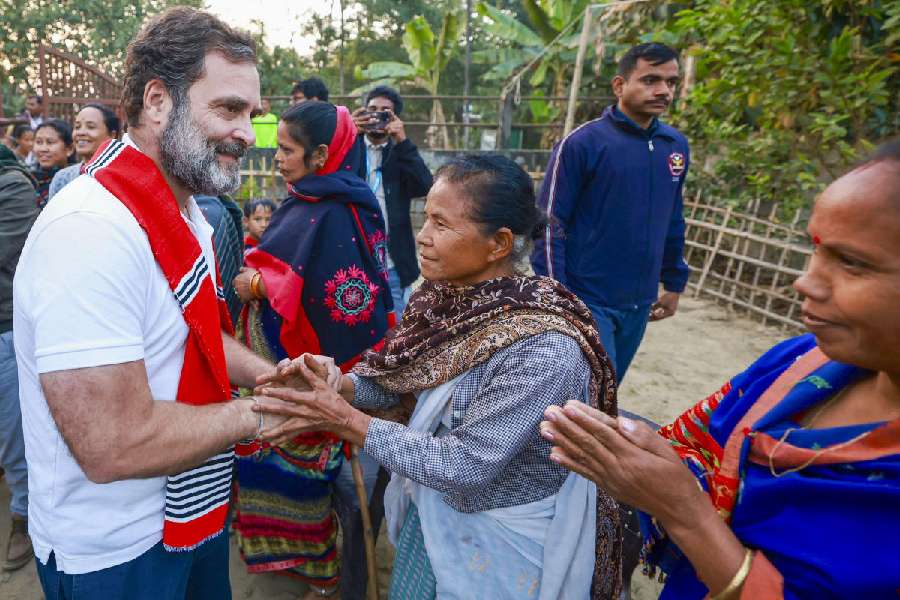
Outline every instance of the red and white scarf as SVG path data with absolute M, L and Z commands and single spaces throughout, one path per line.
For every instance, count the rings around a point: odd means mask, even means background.
M 230 389 L 222 340 L 222 329 L 232 329 L 223 294 L 210 276 L 210 268 L 197 240 L 184 220 L 172 191 L 153 161 L 139 150 L 113 139 L 99 149 L 84 170 L 128 208 L 148 237 L 151 249 L 180 307 L 189 330 L 185 344 L 185 352 L 176 401 L 193 405 L 202 405 L 230 400 Z M 166 549 L 172 551 L 189 551 L 223 531 L 230 497 L 233 449 L 229 449 L 195 468 L 167 478 L 163 542 Z

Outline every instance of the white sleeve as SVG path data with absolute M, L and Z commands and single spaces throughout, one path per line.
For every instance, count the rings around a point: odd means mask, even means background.
M 25 267 L 27 309 L 33 329 L 36 366 L 39 373 L 129 362 L 144 358 L 143 316 L 146 310 L 148 285 L 154 264 L 142 239 L 134 239 L 142 233 L 135 222 L 133 229 L 107 216 L 94 213 L 70 213 L 47 225 L 33 241 Z

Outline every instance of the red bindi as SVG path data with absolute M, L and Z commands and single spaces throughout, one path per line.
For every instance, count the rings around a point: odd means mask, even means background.
M 813 235 L 812 238 L 813 243 L 817 246 L 821 244 L 821 238 L 817 235 Z

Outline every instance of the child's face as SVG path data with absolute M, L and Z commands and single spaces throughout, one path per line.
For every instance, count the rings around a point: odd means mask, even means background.
M 272 213 L 270 208 L 263 206 L 258 206 L 250 216 L 244 219 L 244 223 L 249 235 L 255 239 L 259 240 L 268 226 L 271 219 Z

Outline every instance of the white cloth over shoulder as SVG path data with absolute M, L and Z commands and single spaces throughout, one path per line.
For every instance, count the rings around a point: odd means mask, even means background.
M 596 485 L 573 472 L 567 478 L 557 494 L 532 503 L 471 514 L 458 512 L 443 501 L 440 492 L 394 474 L 385 493 L 385 509 L 389 539 L 395 546 L 411 500 L 418 510 L 427 553 L 437 582 L 437 598 L 441 600 L 463 600 L 484 596 L 488 589 L 493 599 L 582 600 L 589 598 L 595 560 L 596 510 Z M 453 391 L 464 374 L 436 388 L 421 393 L 408 427 L 416 431 L 434 432 L 442 421 Z

